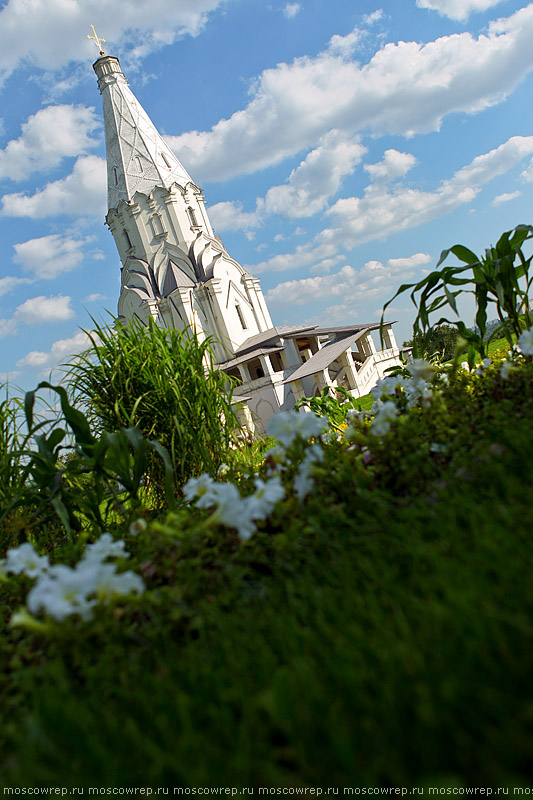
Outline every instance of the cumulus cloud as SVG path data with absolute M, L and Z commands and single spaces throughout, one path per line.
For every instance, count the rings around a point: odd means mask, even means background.
M 30 174 L 49 170 L 59 165 L 66 158 L 80 155 L 99 143 L 92 134 L 102 126 L 93 109 L 81 106 L 61 105 L 44 107 L 30 117 L 22 126 L 21 136 L 12 140 L 0 151 L 0 178 L 19 180 L 27 178 Z
M 264 200 L 264 211 L 269 214 L 276 213 L 292 218 L 309 217 L 322 210 L 330 197 L 338 192 L 343 177 L 353 172 L 367 150 L 358 141 L 348 139 L 337 131 L 331 131 L 323 136 L 318 147 L 310 152 L 296 169 L 292 171 L 286 184 L 272 187 L 268 191 Z
M 87 335 L 84 331 L 80 331 L 71 337 L 59 340 L 54 343 L 49 351 L 32 351 L 17 362 L 17 367 L 22 368 L 43 368 L 50 369 L 69 357 L 78 354 L 88 347 L 90 342 Z
M 74 311 L 71 306 L 71 300 L 70 296 L 57 295 L 48 297 L 42 296 L 30 298 L 17 307 L 11 318 L 7 319 L 0 319 L 0 338 L 15 333 L 20 324 L 31 325 L 43 323 L 53 323 L 65 321 L 74 317 Z
M 92 241 L 94 237 L 87 237 L 83 239 L 72 238 L 58 234 L 47 235 L 14 245 L 15 254 L 14 261 L 20 265 L 23 271 L 31 273 L 38 278 L 50 279 L 76 268 L 83 260 L 87 252 L 87 248 Z
M 500 3 L 503 0 L 416 0 L 416 5 L 420 8 L 424 8 L 437 11 L 440 15 L 448 17 L 462 22 L 466 21 L 472 12 L 482 12 Z
M 297 1 L 292 3 L 288 3 L 284 6 L 283 12 L 286 18 L 290 19 L 294 17 L 298 14 L 301 9 L 301 5 Z
M 42 189 L 31 195 L 20 193 L 7 194 L 2 197 L 2 216 L 27 217 L 34 219 L 60 215 L 104 215 L 106 207 L 106 165 L 104 159 L 91 155 L 78 157 L 71 174 L 59 180 L 49 183 Z
M 293 270 L 308 266 L 314 265 L 323 259 L 337 255 L 338 248 L 336 244 L 324 242 L 319 244 L 312 242 L 303 245 L 299 245 L 293 253 L 278 254 L 266 260 L 251 266 L 247 266 L 246 269 L 255 274 L 287 270 Z
M 30 298 L 16 308 L 15 315 L 16 321 L 20 321 L 26 324 L 52 323 L 64 321 L 74 317 L 74 311 L 71 306 L 71 299 L 69 296 L 57 295 L 55 296 L 41 296 Z
M 105 30 L 106 39 L 113 44 L 113 52 L 118 53 L 127 43 L 130 56 L 142 56 L 187 34 L 196 36 L 205 24 L 209 14 L 221 4 L 220 0 L 151 0 L 148 14 L 146 5 L 135 0 L 86 0 L 82 3 L 68 0 L 8 0 L 0 11 L 0 76 L 6 77 L 23 61 L 28 61 L 44 69 L 57 69 L 72 62 L 87 61 L 98 54 L 95 44 L 86 37 L 90 33 L 89 22 L 94 23 L 97 31 Z M 141 31 L 142 37 L 136 36 Z
M 209 207 L 209 217 L 216 232 L 221 231 L 246 230 L 256 227 L 260 224 L 261 218 L 259 212 L 245 212 L 241 203 L 230 201 L 224 201 Z
M 394 149 L 389 149 L 385 151 L 382 161 L 377 163 L 364 165 L 364 169 L 368 172 L 373 182 L 388 182 L 404 175 L 417 163 L 417 159 L 411 154 L 398 151 Z
M 315 57 L 302 57 L 263 72 L 254 84 L 249 105 L 215 124 L 210 131 L 193 131 L 166 139 L 191 171 L 200 180 L 222 180 L 238 174 L 250 174 L 314 146 L 329 129 L 336 129 L 350 136 L 357 132 L 409 135 L 438 130 L 444 117 L 451 113 L 476 113 L 503 100 L 533 70 L 533 51 L 530 45 L 533 34 L 533 3 L 506 18 L 491 24 L 487 32 L 477 37 L 468 32 L 443 37 L 427 43 L 409 42 L 388 43 L 363 65 L 327 50 Z
M 351 247 L 363 242 L 385 237 L 392 232 L 415 226 L 448 213 L 459 206 L 474 199 L 482 186 L 496 176 L 504 173 L 519 164 L 522 159 L 533 152 L 533 137 L 516 136 L 488 153 L 478 156 L 467 166 L 456 172 L 451 178 L 444 180 L 434 193 L 399 186 L 393 189 L 379 185 L 370 185 L 362 196 L 339 199 L 326 213 L 338 223 L 338 228 L 323 231 L 317 240 L 324 242 L 342 239 Z
M 241 204 L 230 201 L 218 203 L 208 211 L 216 230 L 249 230 L 258 226 L 266 215 L 279 214 L 289 218 L 302 218 L 311 216 L 323 210 L 331 196 L 335 195 L 339 189 L 344 176 L 353 172 L 367 150 L 355 139 L 349 139 L 337 131 L 333 130 L 324 135 L 319 143 L 291 173 L 286 183 L 271 187 L 264 198 L 258 198 L 256 202 L 256 210 L 252 212 L 245 212 Z
M 359 301 L 382 295 L 388 292 L 395 286 L 399 276 L 403 279 L 411 278 L 419 267 L 432 261 L 430 255 L 423 253 L 417 253 L 409 257 L 392 259 L 385 264 L 378 261 L 370 261 L 358 270 L 349 265 L 344 266 L 334 274 L 319 275 L 302 279 L 283 282 L 267 292 L 266 299 L 273 307 L 288 305 L 304 305 L 310 302 L 343 298 L 343 302 L 353 302 L 354 297 Z

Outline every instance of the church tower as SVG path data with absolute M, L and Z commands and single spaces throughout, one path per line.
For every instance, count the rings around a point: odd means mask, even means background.
M 94 66 L 103 100 L 107 164 L 109 210 L 105 220 L 114 238 L 122 264 L 122 284 L 118 307 L 119 318 L 146 321 L 151 317 L 160 327 L 195 330 L 200 338 L 211 336 L 218 368 L 240 381 L 239 396 L 233 398 L 250 430 L 264 432 L 268 419 L 278 411 L 292 408 L 300 397 L 318 395 L 326 388 L 334 393 L 339 387 L 357 397 L 367 394 L 388 367 L 400 364 L 391 322 L 384 325 L 385 349 L 378 350 L 371 334 L 381 327 L 376 323 L 320 328 L 315 325 L 273 327 L 258 279 L 246 272 L 229 254 L 211 226 L 202 192 L 159 133 L 131 91 L 121 69 L 118 58 L 101 53 Z
M 119 319 L 137 317 L 144 321 L 150 316 L 161 325 L 182 329 L 193 326 L 200 337 L 213 336 L 217 360 L 223 362 L 230 358 L 244 341 L 271 328 L 272 322 L 257 278 L 249 274 L 228 253 L 211 226 L 201 190 L 160 135 L 130 89 L 116 57 L 104 55 L 94 65 L 103 102 L 108 182 L 108 211 L 106 222 L 113 235 L 122 263 L 122 284 L 118 307 Z

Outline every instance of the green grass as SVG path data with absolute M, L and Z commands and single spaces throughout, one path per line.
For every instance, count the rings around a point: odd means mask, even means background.
M 205 529 L 201 512 L 183 510 L 156 521 L 136 540 L 125 533 L 133 569 L 144 573 L 149 592 L 135 603 L 105 609 L 90 623 L 69 620 L 47 637 L 5 628 L 0 653 L 0 772 L 7 786 L 358 786 L 529 785 L 532 742 L 533 588 L 530 577 L 533 420 L 533 367 L 527 363 L 504 383 L 493 367 L 480 377 L 461 374 L 433 407 L 416 409 L 398 421 L 381 443 L 361 430 L 349 444 L 330 443 L 314 491 L 303 506 L 291 496 L 248 543 L 240 544 L 231 529 Z M 0 585 L 0 624 L 4 625 L 25 594 L 19 580 Z M 79 554 L 78 545 L 60 544 L 53 552 L 67 561 Z

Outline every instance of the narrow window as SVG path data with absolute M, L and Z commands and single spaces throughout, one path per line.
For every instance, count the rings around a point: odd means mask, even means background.
M 190 223 L 192 227 L 199 227 L 198 224 L 196 217 L 195 212 L 193 208 L 189 206 L 187 209 L 188 215 L 189 215 Z
M 239 304 L 236 304 L 235 306 L 237 314 L 243 330 L 247 330 L 247 324 Z
M 164 233 L 165 233 L 160 215 L 156 214 L 150 218 L 151 228 L 152 226 L 153 235 L 156 237 Z
M 164 163 L 169 170 L 171 169 L 171 165 L 165 153 L 161 153 L 161 156 Z
M 118 171 L 116 166 L 113 167 L 114 185 L 117 186 L 118 184 Z
M 123 228 L 123 234 L 127 250 L 132 249 L 133 246 L 130 238 L 128 233 L 125 228 L 124 230 Z
M 144 171 L 143 166 L 141 160 L 139 156 L 135 156 L 134 161 L 136 166 L 139 173 L 143 173 Z

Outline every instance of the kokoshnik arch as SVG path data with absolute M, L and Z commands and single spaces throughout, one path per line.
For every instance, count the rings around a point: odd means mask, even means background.
M 275 412 L 291 409 L 298 398 L 319 394 L 325 386 L 346 388 L 355 397 L 367 394 L 388 367 L 400 362 L 391 322 L 384 325 L 384 349 L 377 348 L 371 333 L 379 328 L 379 323 L 357 324 L 327 328 L 309 325 L 274 327 L 258 280 L 233 259 L 211 226 L 201 190 L 163 139 L 129 87 L 118 59 L 101 51 L 94 65 L 103 102 L 107 162 L 108 208 L 106 222 L 113 235 L 122 263 L 118 315 L 123 321 L 136 317 L 145 323 L 150 317 L 161 327 L 194 329 L 200 338 L 212 337 L 218 368 L 242 381 L 236 400 L 249 427 L 263 433 L 267 421 Z M 95 36 L 98 46 L 104 41 Z

